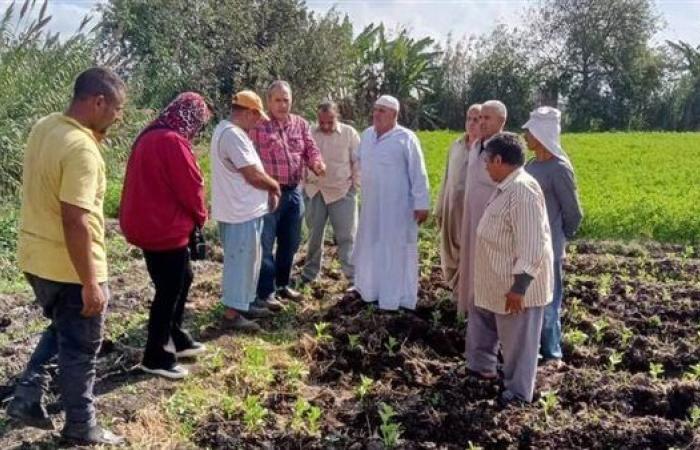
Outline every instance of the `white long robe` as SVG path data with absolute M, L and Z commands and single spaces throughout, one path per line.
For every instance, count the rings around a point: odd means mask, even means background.
M 414 210 L 429 210 L 428 180 L 423 155 L 418 138 L 412 131 L 398 125 L 378 138 L 373 126 L 363 132 L 359 149 L 359 157 L 361 184 L 361 203 L 359 225 L 353 257 L 355 268 L 355 287 L 366 302 L 378 301 L 381 309 L 396 310 L 400 307 L 415 310 L 418 288 L 418 226 L 414 217 Z

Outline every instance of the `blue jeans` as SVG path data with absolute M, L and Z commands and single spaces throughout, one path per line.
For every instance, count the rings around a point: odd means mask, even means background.
M 241 223 L 232 224 L 219 221 L 219 231 L 224 253 L 224 263 L 222 283 L 223 287 L 223 295 L 222 302 L 225 306 L 241 311 L 248 311 L 250 305 L 255 299 L 262 258 L 261 237 L 264 218 L 260 217 Z
M 561 325 L 560 314 L 563 295 L 563 277 L 562 260 L 554 260 L 554 285 L 553 298 L 551 303 L 545 307 L 544 317 L 541 335 L 540 353 L 544 359 L 558 359 L 562 358 L 561 342 Z
M 278 208 L 273 212 L 265 215 L 261 241 L 262 245 L 262 261 L 257 289 L 258 298 L 265 299 L 278 289 L 288 286 L 294 258 L 300 244 L 302 221 L 304 214 L 304 203 L 301 189 L 297 187 L 293 189 L 283 190 Z
M 58 364 L 58 384 L 66 415 L 65 429 L 84 431 L 96 424 L 93 391 L 96 360 L 101 343 L 104 320 L 104 312 L 97 316 L 86 318 L 81 315 L 82 305 L 82 286 L 77 284 L 54 282 L 29 274 L 25 274 L 45 315 L 51 322 L 42 335 L 19 382 L 15 392 L 15 397 L 32 402 L 39 402 L 50 381 L 49 366 L 57 360 Z M 103 283 L 102 288 L 108 299 L 109 295 L 107 286 Z

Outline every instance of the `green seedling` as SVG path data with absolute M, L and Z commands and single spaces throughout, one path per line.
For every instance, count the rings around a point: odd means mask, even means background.
M 661 319 L 658 315 L 655 315 L 648 318 L 647 323 L 650 326 L 654 328 L 661 328 L 662 324 L 662 320 Z
M 550 415 L 558 405 L 559 402 L 556 391 L 547 391 L 543 392 L 541 398 L 539 399 L 539 403 L 542 408 L 546 423 L 549 422 Z
M 385 448 L 394 448 L 399 444 L 400 437 L 403 432 L 401 425 L 398 423 L 392 422 L 396 414 L 393 408 L 389 405 L 383 402 L 380 405 L 379 415 L 381 420 L 380 431 L 382 439 Z
M 597 343 L 601 343 L 603 340 L 605 332 L 609 326 L 609 323 L 605 319 L 601 319 L 593 323 L 594 333 L 594 341 Z
M 700 381 L 700 363 L 691 366 L 690 367 L 688 371 L 684 373 L 683 378 L 684 380 L 691 381 Z
M 623 325 L 620 336 L 622 346 L 626 348 L 634 335 L 634 332 L 629 328 Z
M 360 383 L 354 392 L 359 400 L 363 400 L 371 391 L 374 385 L 374 381 L 372 378 L 361 375 Z
M 696 406 L 693 406 L 690 410 L 689 415 L 690 423 L 692 428 L 698 428 L 700 425 L 700 407 Z
M 246 429 L 250 432 L 255 432 L 261 430 L 265 424 L 265 420 L 269 413 L 269 411 L 261 403 L 259 396 L 255 395 L 249 395 L 244 399 L 243 406 L 243 413 L 244 411 L 243 421 Z
M 613 371 L 615 370 L 618 365 L 622 362 L 622 355 L 619 351 L 614 351 L 609 355 L 608 360 L 608 370 L 612 372 Z
M 387 341 L 385 344 L 385 348 L 388 352 L 390 356 L 394 356 L 397 348 L 398 348 L 399 344 L 398 340 L 396 340 L 393 336 L 389 336 Z
M 360 350 L 361 348 L 360 339 L 360 335 L 358 334 L 349 334 L 348 337 L 349 348 L 352 350 Z
M 655 363 L 651 362 L 650 365 L 649 369 L 649 373 L 652 379 L 657 381 L 664 372 L 663 364 L 659 363 Z
M 585 344 L 588 339 L 588 335 L 580 330 L 577 329 L 564 333 L 564 339 L 573 346 L 577 347 Z
M 477 444 L 475 444 L 471 441 L 468 441 L 468 444 L 465 450 L 484 450 L 483 447 Z
M 316 337 L 317 341 L 322 342 L 327 342 L 332 340 L 332 337 L 330 333 L 330 323 L 326 322 L 318 322 L 314 326 L 316 333 Z

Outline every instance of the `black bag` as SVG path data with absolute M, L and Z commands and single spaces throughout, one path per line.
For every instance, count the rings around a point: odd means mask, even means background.
M 193 230 L 189 241 L 190 259 L 194 261 L 204 260 L 207 259 L 208 251 L 208 247 L 203 234 L 202 230 L 200 226 L 195 226 L 194 230 Z

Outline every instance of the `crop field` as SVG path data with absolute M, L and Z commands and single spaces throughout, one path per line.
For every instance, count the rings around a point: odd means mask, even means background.
M 98 362 L 96 391 L 99 420 L 127 437 L 131 448 L 292 449 L 491 449 L 514 448 L 551 449 L 659 449 L 700 447 L 700 263 L 697 246 L 700 188 L 696 176 L 700 155 L 700 134 L 588 134 L 565 136 L 564 143 L 574 162 L 586 216 L 582 238 L 571 244 L 565 268 L 564 367 L 541 366 L 538 371 L 537 398 L 531 405 L 501 410 L 494 401 L 500 386 L 467 376 L 463 355 L 466 318 L 457 314 L 440 274 L 437 235 L 431 222 L 421 232 L 421 276 L 418 309 L 414 312 L 384 313 L 344 294 L 345 285 L 330 240 L 321 281 L 303 289 L 304 299 L 290 304 L 277 316 L 260 322 L 266 332 L 257 336 L 232 333 L 219 326 L 222 252 L 216 245 L 211 260 L 194 263 L 195 278 L 186 315 L 187 327 L 208 346 L 208 353 L 196 360 L 182 360 L 193 375 L 182 382 L 170 382 L 142 374 L 135 366 L 140 361 L 152 289 L 139 251 L 125 243 L 112 219 L 108 224 L 112 299 L 109 308 L 103 347 Z M 45 322 L 21 279 L 4 284 L 0 296 L 0 404 L 6 402 Z M 57 447 L 57 433 L 15 427 L 0 411 L 0 449 L 52 449 Z M 445 152 L 457 133 L 421 132 L 434 195 L 444 168 Z M 46 402 L 59 430 L 62 415 L 59 395 L 53 385 Z M 2 222 L 5 241 L 15 238 L 9 220 Z M 118 184 L 113 181 L 114 205 L 118 204 Z M 213 226 L 207 231 L 210 242 L 217 243 Z M 301 250 L 295 272 L 305 258 Z
M 563 135 L 562 144 L 568 153 L 574 166 L 585 216 L 580 235 L 587 238 L 600 239 L 648 239 L 665 242 L 690 243 L 700 241 L 700 178 L 698 170 L 700 166 L 700 133 L 587 133 Z M 431 184 L 436 190 L 444 170 L 445 153 L 459 133 L 438 131 L 419 133 L 425 152 Z

